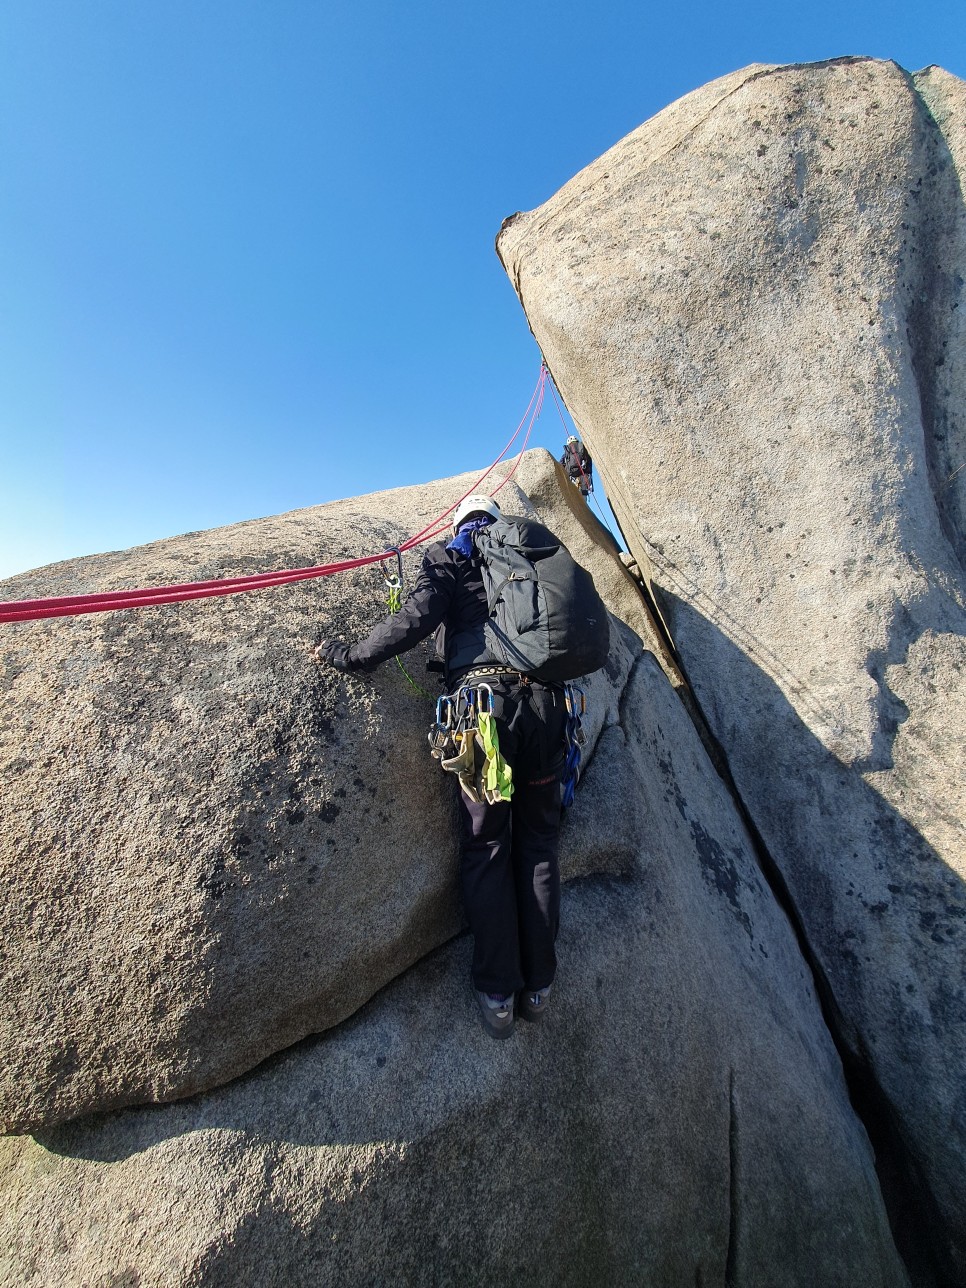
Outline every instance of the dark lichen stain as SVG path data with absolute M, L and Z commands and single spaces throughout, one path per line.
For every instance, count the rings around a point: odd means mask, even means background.
M 682 818 L 687 820 L 686 801 L 677 780 L 673 766 L 669 760 L 658 758 L 658 765 L 662 772 L 666 786 L 665 799 L 673 799 L 674 804 Z
M 235 884 L 226 878 L 226 863 L 224 857 L 220 857 L 214 862 L 210 873 L 200 873 L 195 887 L 212 899 L 220 900 L 226 891 Z
M 737 919 L 751 939 L 751 921 L 741 905 L 739 894 L 742 883 L 735 857 L 727 853 L 716 838 L 710 835 L 699 822 L 692 820 L 690 824 L 691 833 L 702 868 L 702 874 L 706 881 L 728 900 Z M 734 853 L 740 857 L 740 850 Z

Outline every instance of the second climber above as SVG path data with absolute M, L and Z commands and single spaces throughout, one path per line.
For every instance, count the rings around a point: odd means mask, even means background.
M 560 462 L 566 470 L 571 483 L 579 488 L 582 496 L 586 497 L 594 490 L 592 474 L 592 460 L 585 446 L 576 435 L 570 435 L 566 441 Z

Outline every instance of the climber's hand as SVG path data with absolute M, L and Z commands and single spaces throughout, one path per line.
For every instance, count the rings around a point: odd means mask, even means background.
M 329 665 L 342 672 L 348 672 L 351 668 L 349 657 L 350 647 L 336 640 L 327 640 L 321 642 L 313 651 L 313 658 L 320 664 Z

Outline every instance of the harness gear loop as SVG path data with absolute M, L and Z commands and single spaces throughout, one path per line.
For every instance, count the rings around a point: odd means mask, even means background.
M 503 677 L 511 677 L 522 683 L 525 682 L 529 683 L 529 677 L 525 675 L 515 668 L 494 664 L 487 664 L 467 671 L 463 677 L 464 681 L 480 677 L 498 678 Z

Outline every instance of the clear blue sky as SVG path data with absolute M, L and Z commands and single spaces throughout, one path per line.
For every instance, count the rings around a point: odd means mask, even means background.
M 966 5 L 960 0 L 842 0 L 799 5 L 699 0 L 671 5 L 517 0 L 516 4 L 364 0 L 6 0 L 0 15 L 0 392 L 0 577 L 57 560 L 454 473 L 490 463 L 521 416 L 538 374 L 539 356 L 492 244 L 504 216 L 540 204 L 582 167 L 667 103 L 711 79 L 754 61 L 795 62 L 854 53 L 893 58 L 911 70 L 933 62 L 966 77 Z M 558 451 L 561 425 L 549 405 L 538 426 L 541 443 Z

